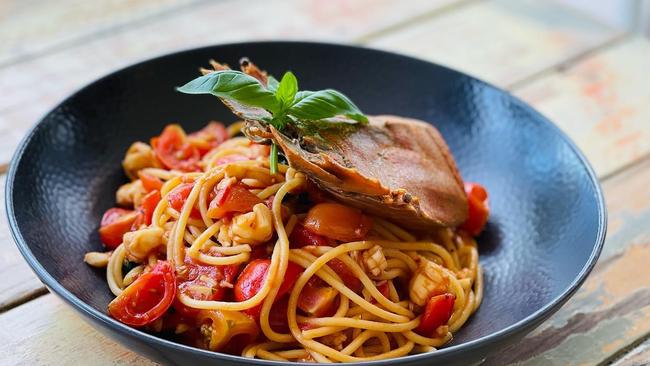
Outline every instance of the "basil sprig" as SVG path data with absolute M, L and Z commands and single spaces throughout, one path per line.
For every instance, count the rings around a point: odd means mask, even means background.
M 311 126 L 310 131 L 333 126 L 333 120 L 340 124 L 343 119 L 332 119 L 340 115 L 348 118 L 342 121 L 352 124 L 359 123 L 363 124 L 368 123 L 368 119 L 352 101 L 342 93 L 332 89 L 328 89 L 316 91 L 298 91 L 298 82 L 294 74 L 287 71 L 279 82 L 270 75 L 266 87 L 257 79 L 240 71 L 230 70 L 220 70 L 199 77 L 178 88 L 180 92 L 190 94 L 210 94 L 226 100 L 233 100 L 243 105 L 262 108 L 272 115 L 271 119 L 260 119 L 259 122 L 270 124 L 281 132 L 289 124 L 295 125 L 299 124 Z M 270 168 L 272 173 L 277 172 L 277 147 L 274 142 L 271 149 Z

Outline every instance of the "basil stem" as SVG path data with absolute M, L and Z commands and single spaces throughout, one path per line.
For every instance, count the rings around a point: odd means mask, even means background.
M 272 143 L 270 151 L 269 159 L 270 169 L 270 173 L 272 174 L 276 174 L 278 169 L 278 148 L 276 144 Z

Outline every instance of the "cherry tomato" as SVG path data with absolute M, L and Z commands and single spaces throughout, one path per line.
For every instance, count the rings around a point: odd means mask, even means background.
M 201 156 L 205 155 L 209 151 L 222 143 L 230 137 L 224 125 L 220 123 L 212 121 L 201 130 L 191 133 L 188 137 L 190 143 L 197 148 Z
M 459 227 L 473 236 L 477 236 L 483 229 L 488 219 L 489 214 L 488 195 L 484 187 L 477 183 L 465 183 L 464 187 L 468 198 L 468 219 Z
M 420 323 L 416 330 L 417 333 L 427 337 L 435 337 L 434 333 L 438 327 L 447 324 L 453 312 L 453 309 L 456 297 L 450 293 L 445 293 L 445 294 L 434 296 L 429 299 L 422 315 Z
M 257 294 L 264 284 L 271 263 L 271 259 L 257 259 L 250 262 L 241 273 L 234 287 L 235 300 L 239 302 L 247 300 L 251 298 Z M 297 279 L 303 271 L 303 268 L 289 261 L 283 281 L 280 285 L 278 292 L 276 296 L 276 301 L 289 292 Z M 261 304 L 257 306 L 243 311 L 256 319 L 259 319 L 259 315 L 261 310 Z
M 372 227 L 372 220 L 367 216 L 362 214 L 360 210 L 336 203 L 320 203 L 310 209 L 305 220 L 304 225 L 307 229 L 317 234 L 341 241 L 354 241 L 363 239 Z
M 337 273 L 342 280 L 345 285 L 352 290 L 357 293 L 361 291 L 364 285 L 361 282 L 347 265 L 342 261 L 336 258 L 330 260 L 327 264 L 333 271 Z
M 183 265 L 177 267 L 177 274 L 178 290 L 183 293 L 194 299 L 201 300 L 211 300 L 218 301 L 224 298 L 226 288 L 221 286 L 223 280 L 224 281 L 232 284 L 239 271 L 239 265 L 237 264 L 222 266 L 205 265 L 197 263 L 190 257 L 186 254 Z M 193 308 L 185 312 L 189 315 L 196 312 Z M 204 289 L 208 288 L 210 292 L 198 291 L 197 288 Z M 177 310 L 181 311 L 186 310 L 179 306 Z
M 188 142 L 185 133 L 181 127 L 172 123 L 165 128 L 160 136 L 151 140 L 151 144 L 158 159 L 166 168 L 184 171 L 199 171 L 198 162 L 200 158 L 199 150 Z
M 338 292 L 333 288 L 328 286 L 319 286 L 317 281 L 312 281 L 310 279 L 301 292 L 298 299 L 298 308 L 310 315 L 319 317 L 330 316 L 335 313 L 337 305 L 337 296 Z
M 330 243 L 327 238 L 323 236 L 306 229 L 303 224 L 297 223 L 294 228 L 289 237 L 289 240 L 291 248 L 301 248 L 305 246 L 326 246 Z
M 379 291 L 384 297 L 389 298 L 390 294 L 390 287 L 388 281 L 384 281 L 376 286 Z
M 141 170 L 139 173 L 138 171 L 138 176 L 142 183 L 145 190 L 145 191 L 150 192 L 154 190 L 156 190 L 160 191 L 163 185 L 163 181 L 160 179 L 154 176 L 144 173 Z
M 257 197 L 257 196 L 246 189 L 242 184 L 232 183 L 232 181 L 223 179 L 215 189 L 216 193 L 215 197 L 210 203 L 207 214 L 209 218 L 220 219 L 230 213 L 235 213 L 250 212 L 256 204 L 264 202 Z
M 190 183 L 181 183 L 170 192 L 167 196 L 170 206 L 180 213 L 186 201 L 194 186 L 194 182 Z M 201 215 L 199 210 L 194 206 L 190 214 L 190 218 L 201 219 Z
M 217 159 L 214 164 L 217 166 L 220 165 L 231 163 L 231 162 L 244 161 L 251 160 L 247 157 L 242 155 L 233 154 L 235 155 L 229 155 L 218 158 Z
M 151 224 L 154 211 L 161 199 L 160 191 L 156 190 L 153 190 L 143 197 L 141 204 L 137 211 L 138 215 L 133 225 L 133 229 L 136 230 L 143 224 L 147 226 Z
M 148 272 L 142 274 L 116 298 L 109 304 L 108 308 L 110 315 L 123 323 L 133 326 L 143 326 L 151 323 L 162 316 L 171 305 L 175 297 L 176 291 L 176 283 L 174 270 L 168 262 L 164 261 L 158 261 L 156 265 Z
M 133 224 L 137 218 L 137 214 L 135 211 L 118 208 L 111 208 L 105 212 L 102 218 L 99 231 L 100 239 L 107 249 L 114 249 L 122 243 L 123 235 L 127 232 L 131 231 Z
M 272 329 L 277 332 L 282 333 L 288 333 L 289 331 L 288 320 L 287 316 L 288 308 L 288 297 L 283 297 L 275 302 L 272 306 L 269 315 L 269 324 Z

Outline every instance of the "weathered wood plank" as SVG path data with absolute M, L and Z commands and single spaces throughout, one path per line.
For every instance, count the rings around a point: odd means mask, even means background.
M 636 38 L 589 57 L 569 68 L 540 79 L 517 90 L 515 94 L 530 103 L 558 124 L 578 145 L 590 160 L 599 175 L 606 175 L 650 152 L 650 75 L 647 71 L 647 67 L 650 63 L 650 42 L 641 38 Z
M 513 348 L 500 353 L 500 358 L 489 359 L 485 365 L 504 365 L 511 362 L 520 362 L 525 365 L 547 365 L 594 364 L 614 354 L 650 331 L 650 284 L 647 280 L 650 276 L 650 229 L 650 190 L 646 189 L 650 176 L 650 158 L 643 163 L 605 182 L 604 187 L 610 214 L 609 235 L 604 253 L 596 269 L 576 296 L 545 324 Z M 86 358 L 88 349 L 99 350 L 92 360 L 110 365 L 125 362 L 145 362 L 91 329 L 50 294 L 1 314 L 0 323 L 5 324 L 6 319 L 13 322 L 1 329 L 11 329 L 11 337 L 0 338 L 0 365 L 6 356 L 9 363 L 20 361 L 26 364 L 36 364 L 45 359 L 73 361 Z M 11 353 L 1 352 L 5 349 L 19 350 Z
M 146 58 L 184 48 L 236 41 L 259 39 L 307 39 L 349 41 L 394 25 L 407 19 L 431 12 L 459 1 L 455 0 L 407 1 L 396 7 L 391 0 L 345 0 L 325 1 L 273 0 L 256 3 L 253 11 L 242 11 L 247 5 L 241 2 L 232 1 L 216 2 L 203 6 L 192 8 L 169 17 L 161 17 L 146 23 L 138 24 L 106 34 L 91 41 L 38 58 L 6 67 L 0 69 L 0 88 L 13 91 L 0 97 L 0 134 L 5 137 L 0 147 L 0 166 L 7 163 L 19 139 L 33 123 L 57 102 L 81 86 L 115 69 Z
M 15 0 L 5 0 L 0 3 L 0 65 L 11 63 L 26 58 L 35 56 L 48 50 L 78 41 L 90 35 L 123 26 L 128 23 L 179 9 L 198 0 L 101 0 L 97 1 L 63 0 L 56 1 L 38 0 L 27 1 Z
M 594 47 L 607 42 L 618 36 L 620 32 L 609 28 L 554 2 L 526 1 L 506 1 L 499 0 L 471 3 L 458 10 L 370 41 L 370 45 L 412 55 L 446 65 L 463 71 L 500 86 L 507 86 L 557 65 Z
M 612 366 L 647 366 L 650 362 L 650 340 L 647 340 L 632 350 L 620 359 L 613 363 Z
M 483 365 L 594 365 L 617 354 L 621 350 L 633 344 L 639 339 L 650 333 L 650 272 L 650 191 L 647 186 L 650 181 L 650 158 L 606 181 L 604 187 L 609 213 L 608 236 L 603 253 L 593 272 L 579 291 L 560 311 L 522 341 L 489 360 Z
M 147 359 L 132 352 L 102 335 L 87 324 L 71 309 L 51 293 L 0 315 L 0 321 L 3 325 L 0 329 L 0 365 L 67 365 L 90 364 L 99 366 L 118 365 L 157 365 Z
M 3 175 L 0 179 L 0 201 L 2 204 L 0 208 L 0 279 L 0 312 L 7 308 L 23 302 L 36 295 L 45 291 L 43 284 L 39 281 L 23 259 L 16 247 L 9 231 L 4 202 L 5 177 Z

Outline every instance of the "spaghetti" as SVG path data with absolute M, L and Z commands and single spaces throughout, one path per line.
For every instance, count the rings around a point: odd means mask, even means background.
M 197 133 L 186 135 L 180 127 L 172 124 L 149 144 L 136 143 L 128 150 L 123 166 L 133 181 L 118 189 L 117 202 L 135 209 L 111 208 L 103 217 L 99 235 L 110 252 L 86 254 L 88 264 L 106 268 L 107 283 L 116 298 L 109 306 L 110 315 L 127 324 L 167 335 L 201 348 L 264 359 L 283 361 L 346 362 L 378 360 L 431 351 L 446 344 L 478 308 L 483 296 L 483 282 L 476 241 L 465 231 L 452 228 L 437 228 L 426 234 L 409 232 L 398 225 L 333 201 L 300 172 L 280 163 L 276 174 L 269 173 L 268 148 L 237 136 L 238 123 L 228 128 L 213 122 Z

